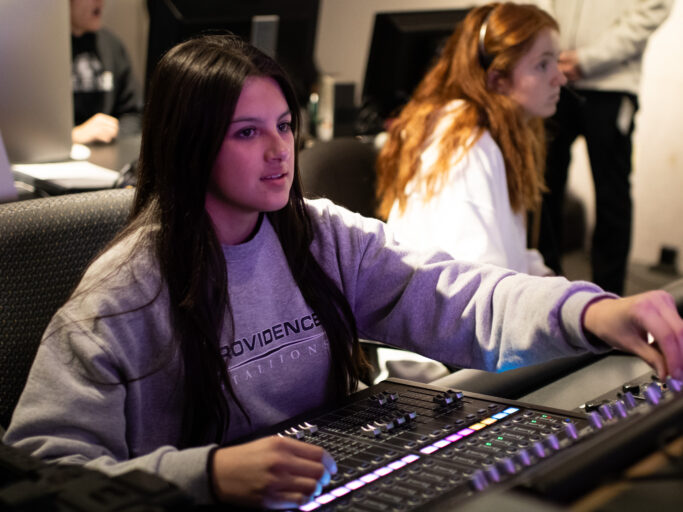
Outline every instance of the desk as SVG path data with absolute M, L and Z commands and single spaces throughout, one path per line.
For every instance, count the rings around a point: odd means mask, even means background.
M 91 152 L 87 162 L 118 172 L 127 165 L 136 161 L 139 155 L 140 141 L 139 135 L 120 138 L 110 144 L 93 144 L 89 146 Z M 25 190 L 27 185 L 34 188 L 33 197 L 38 197 L 96 190 L 110 187 L 102 185 L 102 180 L 94 180 L 90 182 L 86 179 L 43 179 L 15 170 L 14 175 L 18 190 Z M 24 199 L 29 198 L 27 193 L 23 193 L 20 198 Z

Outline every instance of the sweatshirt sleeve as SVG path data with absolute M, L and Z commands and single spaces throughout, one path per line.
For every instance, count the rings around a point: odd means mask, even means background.
M 607 350 L 607 345 L 595 345 L 587 340 L 582 327 L 582 315 L 588 303 L 600 297 L 614 297 L 589 282 L 570 282 L 562 277 L 542 277 L 519 274 L 496 266 L 454 261 L 444 252 L 415 252 L 396 243 L 384 224 L 373 219 L 368 219 L 339 208 L 330 207 L 323 212 L 331 226 L 332 236 L 337 240 L 320 240 L 323 245 L 335 246 L 335 257 L 323 250 L 323 266 L 333 274 L 338 271 L 341 286 L 355 313 L 361 336 L 404 348 L 451 365 L 489 370 L 503 370 L 559 357 Z M 336 258 L 342 262 L 335 271 L 331 261 Z
M 634 8 L 625 11 L 609 29 L 605 30 L 601 36 L 589 45 L 577 48 L 579 64 L 583 74 L 588 77 L 607 71 L 611 68 L 620 66 L 622 62 L 639 57 L 644 52 L 648 39 L 667 17 L 670 11 L 672 3 L 670 0 L 640 0 Z M 586 1 L 586 7 L 589 8 L 590 3 Z
M 130 404 L 125 399 L 135 382 L 126 382 L 121 375 L 123 365 L 107 346 L 91 332 L 78 329 L 76 322 L 59 312 L 48 328 L 48 336 L 40 345 L 26 385 L 3 441 L 22 449 L 47 462 L 63 464 L 78 464 L 114 476 L 135 469 L 147 471 L 175 484 L 199 502 L 211 502 L 206 466 L 212 445 L 180 450 L 169 442 L 160 444 L 150 451 L 134 446 L 130 432 L 135 429 L 134 420 L 129 421 Z

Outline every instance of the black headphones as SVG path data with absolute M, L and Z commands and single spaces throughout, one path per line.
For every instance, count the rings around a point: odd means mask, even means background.
M 494 58 L 494 56 L 486 52 L 485 47 L 485 39 L 487 31 L 489 20 L 495 8 L 493 8 L 488 14 L 481 25 L 479 33 L 478 50 L 479 61 L 482 68 L 486 71 L 491 64 Z

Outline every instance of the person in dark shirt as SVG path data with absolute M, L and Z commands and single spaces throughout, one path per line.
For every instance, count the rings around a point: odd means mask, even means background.
M 137 85 L 133 76 L 130 60 L 124 47 L 116 36 L 102 27 L 102 15 L 104 0 L 70 0 L 70 18 L 72 38 L 72 83 L 74 95 L 74 127 L 72 131 L 72 139 L 73 143 L 110 142 L 120 135 L 139 133 L 142 104 Z

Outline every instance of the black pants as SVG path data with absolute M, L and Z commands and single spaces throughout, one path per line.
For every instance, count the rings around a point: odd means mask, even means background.
M 618 92 L 579 90 L 580 99 L 563 89 L 556 114 L 547 122 L 548 150 L 546 180 L 549 191 L 544 197 L 539 249 L 548 265 L 560 275 L 562 271 L 560 260 L 562 246 L 563 212 L 564 198 L 570 160 L 572 144 L 580 134 L 585 138 L 595 190 L 596 208 L 596 220 L 591 249 L 592 281 L 607 290 L 622 294 L 626 275 L 628 254 L 630 249 L 632 221 L 632 204 L 630 186 L 633 123 L 638 104 L 635 95 Z

